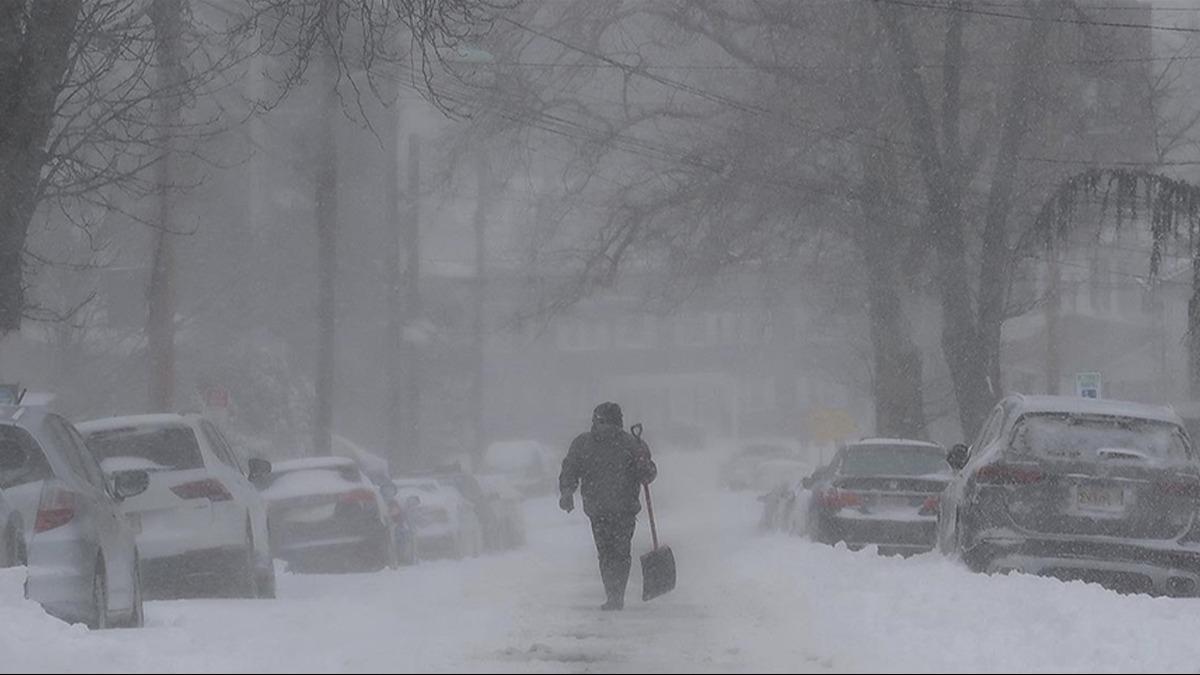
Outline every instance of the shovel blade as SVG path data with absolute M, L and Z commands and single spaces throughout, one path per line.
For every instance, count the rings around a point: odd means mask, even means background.
M 675 558 L 671 549 L 664 545 L 643 555 L 640 557 L 643 574 L 643 601 L 647 601 L 664 594 L 674 589 L 676 584 L 676 567 Z

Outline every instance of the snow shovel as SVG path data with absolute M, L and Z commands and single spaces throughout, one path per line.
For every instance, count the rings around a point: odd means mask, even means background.
M 673 590 L 676 584 L 676 565 L 673 553 L 669 546 L 659 546 L 649 485 L 643 484 L 653 543 L 653 550 L 640 557 L 643 574 L 643 601 L 648 601 Z M 641 424 L 632 427 L 633 434 L 641 441 Z

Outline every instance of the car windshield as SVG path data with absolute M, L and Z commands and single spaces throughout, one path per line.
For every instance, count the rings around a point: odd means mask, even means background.
M 1111 416 L 1091 416 L 1060 414 L 1038 414 L 1024 417 L 1018 423 L 1013 434 L 1011 448 L 1017 455 L 1029 455 L 1049 459 L 1089 460 L 1103 458 L 1130 458 L 1166 461 L 1180 461 L 1188 459 L 1193 455 L 1177 425 L 1158 421 Z
M 107 466 L 112 466 L 107 460 L 118 458 L 140 458 L 153 464 L 141 467 L 147 470 L 184 470 L 204 468 L 204 461 L 195 435 L 190 428 L 183 426 L 164 427 L 131 427 L 92 432 L 87 438 L 88 446 L 96 457 Z
M 914 476 L 949 473 L 950 469 L 945 460 L 945 456 L 940 448 L 930 446 L 902 445 L 864 445 L 846 449 L 840 472 L 844 475 L 864 476 L 873 475 L 900 476 Z

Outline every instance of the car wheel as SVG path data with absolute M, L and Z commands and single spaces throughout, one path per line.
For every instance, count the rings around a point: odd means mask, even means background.
M 9 568 L 26 566 L 28 559 L 26 546 L 23 529 L 17 525 L 13 525 L 6 531 L 5 538 L 5 548 L 4 567 Z
M 261 570 L 256 573 L 255 594 L 258 599 L 274 599 L 277 597 L 276 588 L 277 581 L 273 561 L 265 571 Z
M 144 607 L 144 599 L 140 573 L 140 560 L 135 558 L 133 569 L 132 581 L 133 587 L 133 604 L 131 616 L 125 626 L 129 628 L 141 628 L 145 626 Z
M 92 588 L 93 615 L 88 624 L 91 629 L 102 630 L 109 628 L 108 602 L 109 598 L 106 572 L 106 568 L 102 557 L 98 557 L 94 565 Z
M 387 552 L 387 565 L 389 569 L 399 569 L 401 563 L 399 550 L 396 542 L 389 529 L 385 528 L 381 538 L 384 540 L 384 546 Z
M 225 595 L 236 598 L 258 598 L 258 592 L 256 574 L 257 569 L 253 535 L 249 521 L 246 521 L 246 537 L 244 549 L 235 555 L 227 574 L 224 578 L 228 579 Z

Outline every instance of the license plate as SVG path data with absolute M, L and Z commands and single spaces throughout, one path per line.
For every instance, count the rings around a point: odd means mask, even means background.
M 286 514 L 285 518 L 288 522 L 305 523 L 321 522 L 333 518 L 336 508 L 334 504 L 329 504 L 309 507 L 300 507 L 293 509 Z
M 1092 485 L 1081 485 L 1076 488 L 1075 495 L 1076 506 L 1083 511 L 1089 511 L 1111 513 L 1118 513 L 1124 511 L 1126 507 L 1126 494 L 1124 489 L 1119 487 Z

